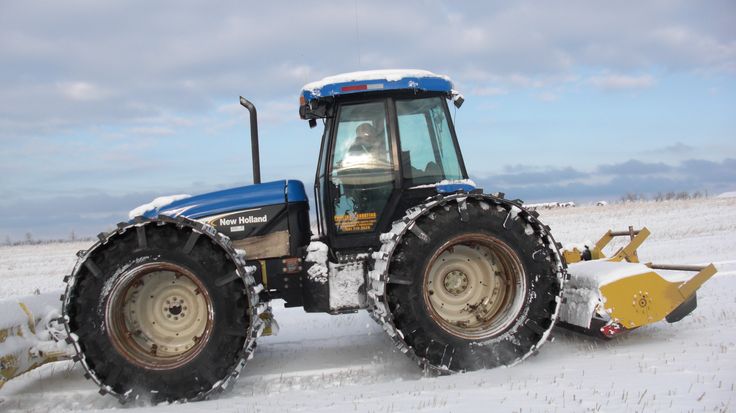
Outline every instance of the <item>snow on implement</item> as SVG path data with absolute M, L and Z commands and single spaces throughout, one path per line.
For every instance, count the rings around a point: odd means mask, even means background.
M 593 249 L 585 247 L 582 251 L 576 248 L 562 251 L 567 262 L 570 278 L 565 286 L 563 294 L 564 300 L 560 316 L 561 326 L 595 336 L 610 338 L 620 333 L 665 319 L 672 323 L 680 320 L 696 308 L 696 290 L 717 272 L 713 264 L 705 266 L 679 265 L 665 265 L 639 262 L 637 249 L 651 233 L 646 227 L 637 231 L 630 227 L 628 231 L 608 231 L 595 245 Z M 616 236 L 630 236 L 630 242 L 610 257 L 605 257 L 603 250 Z M 697 272 L 693 277 L 669 276 L 667 280 L 653 270 L 663 270 Z
M 9 380 L 46 363 L 68 359 L 74 354 L 74 350 L 65 342 L 66 336 L 60 316 L 57 293 L 36 295 L 0 301 L 0 312 L 5 316 L 4 321 L 0 326 L 0 389 Z
M 338 314 L 368 310 L 398 348 L 426 371 L 442 374 L 513 365 L 536 353 L 547 340 L 562 310 L 567 309 L 566 321 L 588 326 L 595 307 L 575 308 L 593 303 L 597 288 L 566 289 L 567 307 L 563 307 L 563 285 L 568 276 L 561 249 L 535 211 L 526 210 L 520 201 L 506 199 L 503 193 L 487 194 L 468 179 L 448 104 L 459 108 L 464 101 L 449 79 L 423 70 L 352 72 L 305 85 L 300 96 L 299 115 L 313 127 L 321 120 L 325 126 L 313 185 L 317 234 L 311 232 L 308 195 L 302 182 L 293 179 L 261 183 L 256 111 L 252 103 L 241 97 L 240 102 L 250 113 L 254 184 L 200 195 L 164 197 L 137 209 L 113 231 L 99 235 L 99 241 L 80 254 L 62 299 L 64 329 L 87 378 L 118 400 L 187 401 L 204 399 L 231 386 L 254 353 L 259 336 L 278 331 L 268 302 L 281 299 L 286 307 L 302 307 L 305 311 Z M 606 264 L 627 266 L 626 273 L 631 276 L 639 264 L 632 263 L 629 248 Z M 608 326 L 632 327 L 619 305 Z M 655 291 L 651 275 L 644 275 L 632 288 L 637 291 Z M 685 283 L 678 288 L 686 299 L 695 284 Z M 645 297 L 660 301 L 663 294 L 653 292 Z M 571 283 L 584 282 L 590 278 L 574 277 Z M 607 299 L 620 292 L 605 293 Z

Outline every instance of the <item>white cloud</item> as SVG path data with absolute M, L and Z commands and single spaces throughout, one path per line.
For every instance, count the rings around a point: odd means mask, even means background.
M 478 96 L 496 96 L 505 95 L 509 93 L 506 89 L 498 87 L 478 87 L 470 90 L 470 94 Z
M 76 101 L 95 101 L 103 99 L 109 96 L 110 93 L 91 83 L 82 81 L 76 81 L 72 82 L 61 82 L 56 85 L 61 94 L 68 99 Z
M 295 65 L 288 65 L 284 64 L 286 74 L 292 79 L 305 84 L 311 81 L 314 75 L 314 71 L 312 67 L 308 65 L 299 64 Z
M 167 127 L 159 126 L 154 126 L 150 127 L 139 127 L 131 128 L 130 132 L 137 135 L 150 136 L 169 136 L 174 134 L 176 132 L 172 129 Z
M 655 80 L 645 74 L 653 67 L 668 73 L 736 72 L 736 44 L 732 27 L 733 1 L 709 2 L 706 6 L 689 2 L 608 3 L 603 6 L 575 0 L 561 8 L 559 4 L 524 1 L 460 3 L 379 1 L 365 4 L 335 3 L 323 8 L 299 2 L 286 8 L 266 2 L 245 6 L 235 1 L 216 8 L 196 4 L 174 8 L 158 3 L 145 3 L 145 8 L 111 1 L 92 7 L 84 3 L 36 5 L 30 1 L 4 5 L 0 36 L 0 124 L 9 135 L 58 130 L 60 125 L 70 129 L 167 113 L 203 113 L 215 110 L 217 104 L 241 93 L 262 102 L 297 92 L 304 83 L 338 72 L 386 67 L 418 67 L 450 75 L 465 90 L 491 95 L 519 89 L 559 89 L 584 70 L 604 73 L 590 80 L 596 86 L 609 90 L 651 87 Z M 50 90 L 70 104 L 45 110 L 39 103 L 48 100 Z M 317 22 L 306 30 L 301 22 Z
M 217 107 L 216 112 L 224 114 L 231 116 L 237 116 L 242 114 L 245 109 L 238 103 L 227 103 L 229 104 L 224 104 Z
M 650 75 L 638 75 L 604 74 L 590 77 L 587 81 L 590 85 L 606 90 L 620 90 L 645 89 L 655 85 L 655 79 Z
M 547 91 L 539 93 L 537 93 L 536 98 L 544 102 L 551 102 L 555 101 L 559 99 L 559 95 L 556 94 L 552 92 Z
M 690 62 L 701 62 L 699 70 L 710 71 L 723 71 L 732 73 L 736 71 L 736 42 L 733 38 L 721 41 L 706 33 L 695 31 L 691 27 L 681 26 L 666 26 L 652 31 L 652 38 L 666 50 L 677 51 L 678 56 L 670 56 L 670 58 L 679 60 L 680 65 Z

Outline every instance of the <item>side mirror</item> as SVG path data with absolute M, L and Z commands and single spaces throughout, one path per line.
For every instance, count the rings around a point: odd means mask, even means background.
M 451 90 L 449 99 L 452 99 L 454 106 L 459 109 L 462 105 L 464 103 L 464 99 L 463 95 L 459 92 L 455 90 Z

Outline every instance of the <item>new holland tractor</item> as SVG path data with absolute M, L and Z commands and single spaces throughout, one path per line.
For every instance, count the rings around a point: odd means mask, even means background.
M 505 199 L 503 194 L 486 194 L 469 180 L 451 117 L 449 102 L 460 108 L 463 100 L 448 78 L 423 71 L 373 71 L 334 76 L 303 87 L 298 114 L 314 128 L 319 120 L 325 125 L 314 182 L 315 224 L 311 226 L 308 199 L 303 182 L 288 180 L 260 183 L 256 108 L 243 97 L 240 103 L 250 111 L 254 184 L 151 205 L 111 232 L 103 233 L 91 248 L 81 252 L 63 295 L 63 325 L 88 378 L 123 402 L 140 398 L 158 401 L 196 401 L 229 387 L 254 353 L 257 338 L 276 329 L 269 301 L 283 299 L 286 307 L 303 307 L 304 311 L 337 314 L 366 310 L 383 327 L 398 348 L 428 372 L 449 373 L 512 365 L 535 353 L 547 340 L 563 306 L 563 286 L 568 276 L 565 260 L 548 227 L 518 201 Z M 590 328 L 591 312 L 602 308 L 588 309 L 580 328 Z M 611 317 L 604 324 L 627 328 Z M 694 292 L 664 311 L 669 314 Z

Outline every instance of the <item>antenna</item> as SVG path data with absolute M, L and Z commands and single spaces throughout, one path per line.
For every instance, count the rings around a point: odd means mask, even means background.
M 360 69 L 362 65 L 361 59 L 360 40 L 359 22 L 358 15 L 358 4 L 357 0 L 354 0 L 355 23 L 356 36 L 358 64 L 358 69 Z

